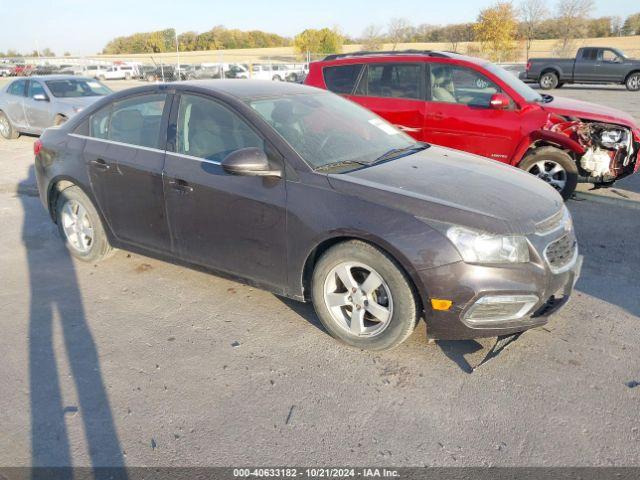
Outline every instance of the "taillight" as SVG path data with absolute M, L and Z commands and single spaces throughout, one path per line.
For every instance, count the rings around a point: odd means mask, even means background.
M 532 65 L 531 61 L 528 61 L 526 65 L 526 71 L 529 71 L 530 70 Z
M 37 156 L 41 151 L 43 147 L 42 143 L 39 139 L 34 142 L 33 147 L 34 155 L 36 155 Z

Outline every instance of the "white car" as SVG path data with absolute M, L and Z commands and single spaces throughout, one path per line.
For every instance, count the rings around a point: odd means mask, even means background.
M 283 64 L 253 64 L 251 67 L 251 79 L 265 80 L 284 81 L 286 80 L 288 73 L 288 68 Z
M 98 76 L 99 79 L 104 80 L 128 80 L 137 77 L 138 73 L 136 67 L 132 65 L 114 65 Z
M 102 75 L 104 75 L 110 67 L 109 65 L 84 65 L 79 68 L 74 74 L 79 75 L 97 79 Z

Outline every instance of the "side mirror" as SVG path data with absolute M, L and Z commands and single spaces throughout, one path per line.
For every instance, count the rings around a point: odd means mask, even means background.
M 40 93 L 36 94 L 34 94 L 32 98 L 37 101 L 48 101 L 48 97 L 44 94 Z
M 225 157 L 221 164 L 225 172 L 235 175 L 256 176 L 268 176 L 281 177 L 283 173 L 279 170 L 274 170 L 271 166 L 265 152 L 260 149 L 252 147 L 236 150 Z
M 502 93 L 496 93 L 491 97 L 490 102 L 490 108 L 500 110 L 509 108 L 510 104 L 510 100 L 508 96 Z

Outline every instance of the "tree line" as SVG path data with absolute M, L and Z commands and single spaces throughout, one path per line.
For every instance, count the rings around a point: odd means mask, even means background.
M 405 18 L 391 18 L 386 26 L 373 24 L 366 27 L 360 36 L 351 37 L 343 34 L 338 28 L 307 29 L 292 38 L 257 30 L 245 31 L 217 26 L 208 31 L 200 33 L 191 31 L 178 34 L 177 41 L 179 50 L 184 52 L 208 50 L 294 46 L 299 53 L 330 53 L 341 52 L 343 44 L 362 44 L 365 50 L 379 50 L 385 44 L 391 44 L 394 50 L 399 43 L 429 42 L 450 43 L 450 50 L 457 51 L 461 42 L 480 42 L 482 51 L 495 59 L 506 59 L 516 51 L 516 42 L 524 46 L 528 57 L 533 40 L 558 39 L 555 49 L 560 55 L 569 52 L 574 46 L 574 40 L 580 38 L 640 35 L 640 13 L 631 14 L 625 19 L 615 16 L 591 18 L 594 7 L 594 0 L 557 0 L 550 6 L 546 0 L 523 0 L 517 5 L 503 0 L 499 0 L 496 4 L 481 11 L 475 22 L 445 25 L 422 24 L 414 25 Z M 102 54 L 124 54 L 176 52 L 176 33 L 173 28 L 152 32 L 140 33 L 114 38 L 103 49 Z M 0 57 L 43 56 L 48 57 L 56 55 L 48 48 L 23 54 L 13 50 L 0 53 Z M 482 52 L 472 51 L 474 47 L 465 51 L 472 54 Z

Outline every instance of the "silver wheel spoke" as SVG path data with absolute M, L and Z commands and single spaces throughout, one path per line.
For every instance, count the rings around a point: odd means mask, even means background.
M 546 164 L 544 161 L 540 161 L 535 164 L 539 171 L 539 173 L 545 173 L 546 171 Z
M 363 291 L 367 294 L 371 294 L 381 286 L 383 282 L 382 278 L 378 274 L 374 272 L 370 272 L 368 276 L 365 280 L 360 287 L 362 291 Z
M 365 309 L 358 309 L 354 308 L 351 315 L 350 330 L 352 334 L 360 335 L 364 330 L 364 319 Z
M 390 319 L 390 314 L 389 310 L 385 307 L 375 302 L 369 302 L 365 309 L 380 322 L 386 322 Z
M 353 277 L 349 265 L 343 264 L 337 268 L 335 272 L 340 279 L 344 286 L 348 289 L 358 288 L 358 284 Z
M 562 172 L 563 173 L 564 173 L 564 169 L 558 164 L 555 164 L 555 165 L 549 172 L 550 175 L 555 175 Z
M 344 293 L 328 293 L 324 296 L 326 296 L 327 305 L 332 308 L 333 307 L 339 307 L 349 305 L 350 303 L 348 299 L 348 294 Z

